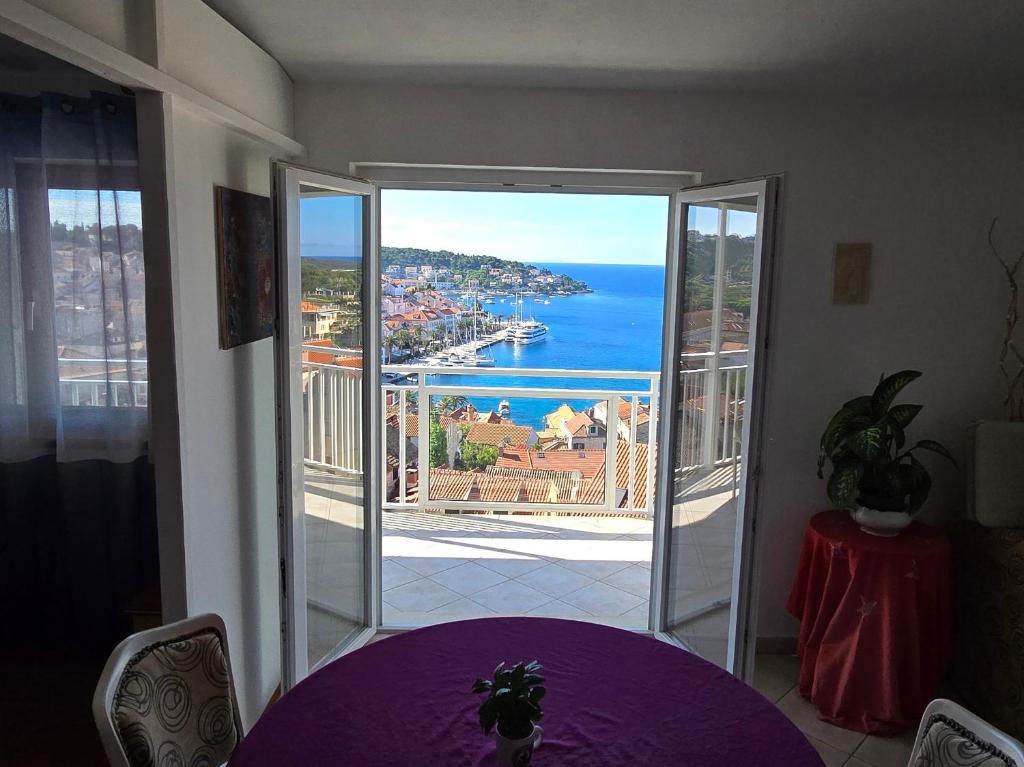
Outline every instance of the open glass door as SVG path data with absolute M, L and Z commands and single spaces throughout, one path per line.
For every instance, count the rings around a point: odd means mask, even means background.
M 368 639 L 379 622 L 376 584 L 379 572 L 377 551 L 378 465 L 370 457 L 379 455 L 379 304 L 378 193 L 371 183 L 278 163 L 275 168 L 275 197 L 278 232 L 279 317 L 277 341 L 278 433 L 280 480 L 284 686 L 286 690 L 322 664 Z
M 698 654 L 740 676 L 749 676 L 753 649 L 748 630 L 752 617 L 753 540 L 764 360 L 765 322 L 768 292 L 768 245 L 771 241 L 777 180 L 759 180 L 691 189 L 675 195 L 667 273 L 662 394 L 665 405 L 659 440 L 666 458 L 659 462 L 659 504 L 658 536 L 661 547 L 660 590 L 654 626 Z

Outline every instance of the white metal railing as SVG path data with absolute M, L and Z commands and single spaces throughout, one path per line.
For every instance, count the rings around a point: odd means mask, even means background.
M 79 407 L 148 407 L 148 361 L 144 359 L 78 358 L 59 358 L 57 362 L 59 392 L 61 405 Z M 94 372 L 88 368 L 102 368 Z M 71 369 L 79 368 L 77 372 Z
M 738 360 L 747 356 L 747 350 L 743 349 L 715 354 L 711 352 L 685 353 L 681 355 L 685 364 L 701 364 L 701 368 L 681 369 L 678 384 L 679 421 L 681 426 L 677 431 L 677 469 L 686 472 L 700 468 L 733 463 L 739 458 L 745 391 L 747 364 Z M 733 363 L 724 366 L 723 360 Z
M 654 449 L 648 449 L 643 473 L 638 470 L 638 420 L 641 404 L 649 407 L 647 433 L 649 441 L 656 433 L 660 374 L 656 372 L 502 368 L 445 368 L 411 365 L 384 365 L 381 371 L 407 377 L 409 383 L 383 384 L 382 417 L 386 429 L 389 415 L 394 416 L 396 423 L 398 477 L 395 487 L 389 487 L 388 472 L 383 473 L 384 508 L 409 509 L 443 508 L 453 510 L 522 511 L 586 511 L 607 513 L 636 512 L 653 513 Z M 561 401 L 570 400 L 606 403 L 603 490 L 601 502 L 529 502 L 478 500 L 433 497 L 430 490 L 432 469 L 429 458 L 430 418 L 416 418 L 417 432 L 414 437 L 407 432 L 408 414 L 430 412 L 431 399 L 448 395 L 504 399 L 527 398 Z M 620 385 L 607 388 L 565 388 L 549 386 L 473 386 L 432 383 L 428 379 L 447 375 L 466 375 L 482 377 L 513 376 L 518 378 L 617 381 Z M 628 463 L 624 487 L 617 487 L 619 402 L 628 402 L 630 410 L 626 459 Z M 410 438 L 415 438 L 417 452 L 415 501 L 410 501 L 409 470 L 406 447 Z M 388 457 L 388 438 L 384 436 L 381 460 L 386 465 Z M 640 481 L 644 481 L 643 506 L 636 503 Z M 390 398 L 392 413 L 388 412 Z
M 442 368 L 418 365 L 383 365 L 382 372 L 398 380 L 382 384 L 382 428 L 381 453 L 384 508 L 404 509 L 503 510 L 630 512 L 653 510 L 655 449 L 647 450 L 646 475 L 636 463 L 639 443 L 653 448 L 657 431 L 659 374 L 654 372 L 500 368 Z M 602 503 L 529 503 L 437 498 L 430 495 L 431 475 L 429 466 L 430 418 L 410 420 L 424 404 L 444 395 L 498 399 L 533 398 L 607 403 L 604 487 Z M 744 411 L 745 363 L 720 365 L 721 360 L 736 363 L 746 352 L 739 351 L 720 354 L 712 363 L 713 353 L 690 353 L 683 355 L 688 363 L 701 366 L 680 371 L 676 468 L 687 471 L 737 462 Z M 303 362 L 305 417 L 305 462 L 308 466 L 353 475 L 362 474 L 362 371 L 328 362 Z M 536 379 L 538 385 L 469 386 L 446 383 L 444 376 L 477 376 L 483 385 L 496 376 Z M 547 386 L 543 379 L 561 379 L 614 381 L 616 385 L 601 389 Z M 618 437 L 628 433 L 628 476 L 623 487 L 617 487 Z M 303 346 L 304 351 L 333 355 L 361 355 L 361 350 Z M 651 408 L 644 438 L 638 438 L 638 416 L 641 405 Z M 619 402 L 629 403 L 629 429 L 618 429 Z M 639 481 L 646 481 L 645 493 L 637 493 Z M 410 433 L 409 422 L 417 423 L 415 433 Z M 409 446 L 415 446 L 417 457 L 411 456 Z M 645 499 L 642 505 L 635 504 L 638 497 Z
M 303 361 L 304 441 L 304 461 L 308 466 L 355 475 L 362 474 L 362 368 L 348 368 L 336 364 L 329 362 Z M 354 349 L 342 349 L 309 345 L 301 347 L 304 352 L 327 354 L 331 356 L 348 355 L 361 358 L 362 351 Z

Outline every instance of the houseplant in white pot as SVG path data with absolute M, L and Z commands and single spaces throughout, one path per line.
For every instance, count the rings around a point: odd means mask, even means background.
M 497 746 L 497 764 L 501 767 L 524 767 L 530 764 L 534 749 L 540 745 L 544 733 L 537 723 L 543 716 L 540 703 L 546 693 L 543 677 L 538 673 L 543 668 L 536 660 L 529 663 L 521 662 L 507 670 L 503 661 L 493 671 L 493 680 L 478 678 L 471 689 L 475 693 L 489 693 L 479 707 L 479 722 L 482 730 L 486 735 L 496 728 Z
M 832 466 L 826 489 L 828 496 L 836 508 L 846 508 L 864 531 L 890 537 L 906 527 L 927 498 L 931 485 L 930 475 L 915 453 L 919 451 L 935 452 L 956 464 L 946 447 L 933 440 L 919 440 L 908 448 L 905 430 L 923 407 L 913 404 L 893 404 L 894 399 L 903 388 L 922 374 L 918 371 L 906 370 L 887 377 L 883 375 L 873 393 L 850 400 L 832 417 L 821 439 L 818 462 L 818 475 L 821 479 L 826 462 Z

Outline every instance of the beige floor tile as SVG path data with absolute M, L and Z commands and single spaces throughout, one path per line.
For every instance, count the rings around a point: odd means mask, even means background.
M 528 612 L 530 616 L 561 618 L 579 620 L 586 620 L 594 617 L 579 608 L 559 600 L 552 600 L 552 601 Z
M 525 558 L 491 558 L 475 560 L 479 564 L 509 578 L 514 578 L 547 565 L 548 561 L 544 559 L 523 557 Z
M 785 695 L 777 704 L 780 710 L 807 735 L 822 741 L 848 754 L 852 754 L 865 738 L 864 734 L 840 728 L 819 719 L 815 707 L 794 689 Z
M 549 564 L 541 568 L 537 569 L 518 577 L 516 580 L 554 598 L 559 598 L 594 582 L 592 578 L 557 564 Z
M 631 628 L 644 629 L 648 627 L 650 619 L 650 610 L 649 603 L 646 599 L 643 603 L 619 616 L 620 620 L 627 623 Z
M 646 600 L 602 582 L 595 582 L 564 596 L 561 599 L 595 616 L 618 616 L 633 609 Z
M 505 576 L 474 562 L 466 562 L 455 567 L 433 574 L 430 579 L 464 596 L 468 596 L 508 580 Z
M 753 686 L 767 698 L 773 702 L 777 702 L 796 686 L 798 681 L 799 669 L 799 660 L 796 656 L 768 654 L 758 654 L 755 659 Z
M 403 566 L 395 559 L 386 558 L 382 562 L 382 590 L 386 590 L 397 587 L 422 577 L 421 575 L 412 570 Z
M 468 559 L 461 558 L 422 556 L 395 557 L 398 563 L 422 576 L 428 576 L 465 563 Z
M 454 618 L 465 619 L 479 617 L 494 617 L 495 613 L 491 610 L 476 602 L 469 598 L 462 598 L 441 606 L 429 612 L 430 616 L 435 614 L 449 618 Z
M 458 599 L 463 596 L 427 578 L 423 578 L 383 592 L 383 601 L 402 611 L 430 611 Z
M 645 599 L 650 598 L 651 588 L 651 571 L 636 564 L 628 567 L 602 579 L 603 582 Z
M 559 560 L 558 564 L 563 566 L 576 572 L 596 580 L 600 580 L 610 575 L 631 566 L 629 562 L 621 561 L 575 560 Z
M 826 767 L 843 767 L 849 758 L 849 754 L 843 752 L 824 742 L 812 737 L 808 737 L 808 740 L 821 757 Z
M 878 766 L 864 761 L 855 757 L 850 757 L 850 759 L 845 763 L 844 767 L 878 767 Z M 901 765 L 901 767 L 905 767 L 905 765 Z
M 483 605 L 500 615 L 521 614 L 541 606 L 551 601 L 552 597 L 515 580 L 509 580 L 479 592 L 473 595 L 473 600 Z
M 893 737 L 883 737 L 868 735 L 863 742 L 853 754 L 857 758 L 869 763 L 877 767 L 906 767 L 911 753 L 916 735 L 916 730 Z

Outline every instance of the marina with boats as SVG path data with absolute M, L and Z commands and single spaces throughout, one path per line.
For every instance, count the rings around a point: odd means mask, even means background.
M 523 307 L 524 301 L 522 295 L 513 296 L 515 311 L 507 322 L 497 329 L 480 333 L 479 328 L 482 302 L 476 294 L 471 294 L 471 306 L 476 307 L 472 313 L 472 325 L 467 339 L 461 340 L 456 329 L 451 336 L 451 344 L 446 344 L 444 350 L 426 355 L 417 362 L 430 367 L 495 367 L 494 357 L 484 352 L 487 348 L 499 343 L 508 342 L 518 346 L 544 341 L 549 331 L 549 327 L 532 316 L 526 318 Z

